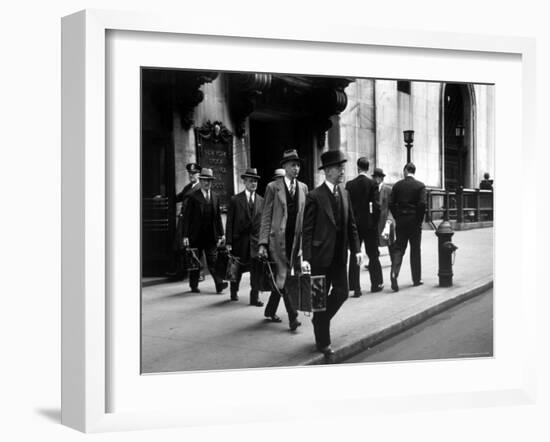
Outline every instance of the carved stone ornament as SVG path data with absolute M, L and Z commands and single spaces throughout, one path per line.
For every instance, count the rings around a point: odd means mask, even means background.
M 224 126 L 222 122 L 218 121 L 212 122 L 208 121 L 197 129 L 197 134 L 201 139 L 208 140 L 214 143 L 221 143 L 225 144 L 230 143 L 233 133 Z
M 249 74 L 229 74 L 230 90 L 232 91 L 231 102 L 231 110 L 235 126 L 235 130 L 237 137 L 242 138 L 245 133 L 245 125 L 246 119 L 254 110 L 258 97 L 265 91 L 269 90 L 272 80 L 272 75 L 264 73 L 253 73 Z
M 183 129 L 188 130 L 194 125 L 194 111 L 196 106 L 204 100 L 204 92 L 199 89 L 202 85 L 213 81 L 218 77 L 218 72 L 196 71 L 174 71 L 174 84 L 175 106 L 180 115 L 181 125 Z

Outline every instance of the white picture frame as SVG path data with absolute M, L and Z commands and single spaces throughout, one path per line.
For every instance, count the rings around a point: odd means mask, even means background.
M 521 144 L 522 168 L 527 168 L 534 159 L 535 48 L 533 39 L 408 31 L 396 32 L 384 30 L 338 26 L 280 28 L 277 24 L 223 22 L 197 18 L 184 24 L 177 18 L 150 14 L 88 10 L 64 18 L 62 24 L 62 304 L 62 423 L 83 432 L 92 432 L 193 425 L 207 425 L 211 420 L 228 421 L 223 411 L 229 404 L 237 410 L 259 409 L 241 418 L 238 422 L 325 416 L 327 401 L 338 401 L 340 414 L 368 413 L 382 408 L 388 412 L 419 407 L 459 407 L 497 405 L 504 403 L 532 403 L 535 394 L 534 339 L 519 352 L 513 367 L 498 387 L 494 385 L 484 389 L 473 382 L 474 375 L 468 374 L 461 391 L 451 389 L 449 381 L 442 380 L 423 394 L 407 392 L 401 395 L 393 392 L 376 396 L 376 406 L 368 395 L 361 391 L 354 395 L 336 391 L 324 399 L 314 394 L 285 407 L 284 402 L 265 405 L 254 391 L 237 398 L 229 392 L 211 396 L 212 408 L 201 402 L 200 389 L 185 397 L 188 404 L 196 404 L 191 408 L 182 406 L 180 410 L 164 408 L 158 403 L 138 410 L 111 410 L 109 395 L 114 386 L 109 375 L 113 361 L 109 339 L 109 326 L 114 321 L 108 294 L 113 288 L 109 267 L 113 259 L 109 246 L 114 230 L 110 228 L 112 204 L 110 181 L 113 171 L 107 147 L 109 135 L 106 131 L 108 82 L 106 76 L 107 54 L 107 35 L 111 32 L 138 32 L 194 38 L 229 37 L 254 44 L 265 41 L 283 51 L 297 43 L 340 48 L 373 47 L 380 51 L 399 49 L 421 50 L 444 53 L 467 53 L 482 60 L 484 54 L 497 54 L 518 59 L 521 66 L 521 123 L 511 137 Z M 521 293 L 522 321 L 522 336 L 533 336 L 536 316 L 535 281 L 521 278 L 516 283 Z M 242 371 L 229 373 L 191 374 L 193 382 L 223 384 L 231 376 L 238 386 L 249 373 Z M 296 369 L 254 371 L 261 383 L 275 376 L 285 378 L 285 382 L 304 382 L 304 371 Z M 419 364 L 398 367 L 386 364 L 368 368 L 372 372 L 395 372 L 396 379 L 405 370 L 412 376 L 426 367 Z M 351 367 L 321 367 L 323 377 L 336 378 L 338 371 L 346 371 L 346 376 L 358 376 L 363 366 Z M 525 267 L 528 257 L 535 255 L 534 244 L 513 245 Z M 451 361 L 442 370 L 463 370 L 473 374 L 476 370 L 461 360 L 454 368 Z M 534 191 L 517 200 L 527 207 L 535 207 L 536 195 Z M 509 209 L 497 198 L 494 205 L 499 215 L 506 217 Z M 498 169 L 508 174 L 514 166 L 498 157 Z M 532 215 L 532 209 L 519 216 L 525 224 Z M 162 377 L 167 385 L 177 382 L 176 376 Z M 497 233 L 495 240 L 497 253 L 503 243 Z M 483 369 L 489 372 L 498 366 L 490 363 Z M 423 75 L 409 74 L 409 78 L 425 79 Z M 500 358 L 497 344 L 494 360 Z M 505 372 L 507 363 L 497 367 Z M 504 181 L 499 189 L 508 190 Z M 522 276 L 528 271 L 522 267 Z

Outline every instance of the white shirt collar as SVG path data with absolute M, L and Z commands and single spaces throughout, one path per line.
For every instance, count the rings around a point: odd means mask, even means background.
M 360 170 L 359 175 L 363 175 L 369 177 L 368 175 L 368 171 L 361 171 Z
M 407 177 L 413 177 L 411 178 L 415 179 L 415 174 L 411 173 L 408 173 Z
M 325 180 L 325 183 L 329 189 L 331 193 L 335 193 L 334 192 L 335 185 Z
M 285 175 L 284 179 L 286 186 L 290 191 L 291 181 L 287 176 L 286 177 Z M 295 182 L 296 185 L 296 180 L 294 180 Z
M 251 194 L 251 192 L 246 189 L 245 190 L 246 200 L 249 201 Z M 255 199 L 254 194 L 253 192 L 252 194 L 252 201 L 254 202 Z
M 208 198 L 210 192 L 205 190 L 206 189 L 202 189 L 201 187 L 201 190 L 205 199 L 209 199 Z

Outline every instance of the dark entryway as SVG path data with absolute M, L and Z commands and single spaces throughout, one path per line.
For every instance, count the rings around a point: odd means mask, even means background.
M 141 145 L 141 187 L 142 209 L 142 277 L 164 275 L 168 269 L 172 243 L 175 232 L 175 200 L 174 183 L 175 179 L 173 133 L 170 95 L 163 77 L 158 71 L 143 69 L 142 74 L 142 122 Z
M 471 164 L 472 102 L 470 94 L 469 86 L 464 84 L 453 84 L 451 83 L 444 86 L 443 100 L 444 118 L 444 166 L 445 188 L 449 190 L 455 190 L 459 188 L 464 188 L 470 186 L 471 173 L 470 168 Z
M 256 167 L 262 178 L 259 183 L 258 192 L 263 195 L 267 185 L 271 180 L 275 169 L 279 167 L 279 163 L 285 149 L 296 149 L 303 160 L 299 180 L 305 182 L 309 188 L 313 187 L 313 166 L 312 154 L 314 150 L 314 137 L 311 122 L 307 119 L 290 120 L 268 119 L 262 119 L 250 117 L 250 133 L 251 167 Z

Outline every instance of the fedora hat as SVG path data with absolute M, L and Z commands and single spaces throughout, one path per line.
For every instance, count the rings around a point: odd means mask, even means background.
M 385 175 L 383 171 L 383 169 L 379 168 L 375 168 L 373 171 L 372 176 L 375 177 L 385 177 Z
M 261 178 L 258 174 L 256 168 L 248 168 L 241 176 L 241 178 L 252 178 L 258 180 Z
M 202 179 L 213 180 L 214 178 L 212 169 L 208 168 L 202 168 L 199 177 L 199 179 Z
M 186 166 L 187 171 L 190 173 L 198 173 L 201 171 L 201 167 L 196 163 L 188 163 Z
M 346 155 L 340 150 L 333 150 L 325 152 L 321 155 L 321 160 L 322 164 L 319 168 L 319 170 L 323 169 L 330 166 L 341 164 L 347 161 Z
M 283 154 L 283 157 L 280 162 L 281 167 L 285 163 L 291 161 L 297 161 L 301 163 L 301 159 L 300 159 L 296 150 L 294 149 L 288 149 L 290 150 L 285 150 Z
M 285 177 L 286 173 L 284 169 L 280 168 L 276 169 L 275 169 L 273 177 L 273 179 L 281 178 Z

